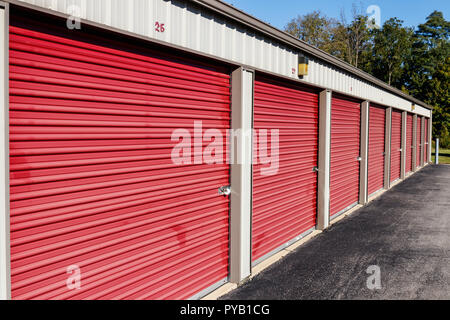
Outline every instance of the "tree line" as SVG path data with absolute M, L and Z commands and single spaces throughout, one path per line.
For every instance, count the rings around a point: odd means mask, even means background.
M 395 17 L 389 19 L 381 26 L 376 26 L 361 9 L 353 6 L 351 21 L 347 21 L 345 14 L 341 13 L 340 19 L 330 18 L 318 11 L 296 17 L 289 22 L 285 28 L 286 32 L 318 48 L 335 56 L 416 98 L 434 107 L 433 114 L 433 136 L 441 138 L 442 146 L 450 149 L 450 96 L 449 92 L 450 74 L 450 22 L 445 19 L 443 13 L 438 11 L 432 12 L 421 25 L 414 28 L 404 26 L 403 21 Z

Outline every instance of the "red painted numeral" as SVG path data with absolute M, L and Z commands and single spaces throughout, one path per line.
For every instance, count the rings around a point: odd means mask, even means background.
M 155 22 L 155 31 L 163 33 L 165 30 L 165 24 L 160 24 L 159 22 Z

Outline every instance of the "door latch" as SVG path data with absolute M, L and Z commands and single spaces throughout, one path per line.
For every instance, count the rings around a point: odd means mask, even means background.
M 220 187 L 218 191 L 218 194 L 225 197 L 230 195 L 231 193 L 231 186 L 222 186 L 224 187 Z
M 319 172 L 319 168 L 318 167 L 314 167 L 312 170 L 312 172 Z
M 358 161 L 362 161 L 362 157 L 358 157 L 357 160 Z

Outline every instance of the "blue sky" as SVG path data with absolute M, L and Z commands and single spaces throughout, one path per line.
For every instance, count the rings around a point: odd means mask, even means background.
M 370 1 L 360 0 L 223 0 L 226 2 L 282 30 L 286 24 L 294 17 L 311 12 L 315 10 L 319 10 L 327 16 L 339 19 L 341 10 L 343 8 L 347 17 L 347 21 L 351 19 L 351 10 L 353 2 L 358 5 L 362 4 L 362 8 L 367 8 L 371 5 L 376 5 L 380 7 L 381 15 L 381 23 L 392 17 L 397 17 L 404 21 L 405 26 L 416 27 L 425 21 L 426 17 L 434 10 L 442 11 L 446 20 L 450 20 L 450 0 L 368 0 Z

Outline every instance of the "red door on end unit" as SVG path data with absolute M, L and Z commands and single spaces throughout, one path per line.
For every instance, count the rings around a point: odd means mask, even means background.
M 407 173 L 411 172 L 413 168 L 412 166 L 413 146 L 414 148 L 413 141 L 413 115 L 408 113 L 407 118 L 406 139 L 406 151 L 405 149 L 406 155 L 406 173 Z
M 254 127 L 256 131 L 254 138 L 254 158 L 257 163 L 253 167 L 252 261 L 257 262 L 281 246 L 310 230 L 316 225 L 317 191 L 317 173 L 312 169 L 317 166 L 318 152 L 318 93 L 287 83 L 274 81 L 261 77 L 257 77 L 255 82 L 254 109 Z M 272 150 L 273 139 L 276 130 L 279 130 L 279 152 Z M 266 138 L 264 138 L 263 130 L 267 130 Z M 269 160 L 264 159 L 269 155 L 273 159 Z
M 421 157 L 422 147 L 421 135 L 422 125 L 421 117 L 417 117 L 417 121 L 416 142 L 416 167 L 420 167 L 421 165 L 420 161 Z
M 392 182 L 400 178 L 401 170 L 401 147 L 402 125 L 402 113 L 398 111 L 393 110 L 392 113 L 391 141 L 391 152 L 390 181 Z
M 83 41 L 72 38 L 72 33 L 50 26 L 36 30 L 27 24 L 14 25 L 18 18 L 13 16 L 10 31 L 10 191 L 11 199 L 11 278 L 13 299 L 187 299 L 228 277 L 229 218 L 229 199 L 218 196 L 218 188 L 229 184 L 229 165 L 192 163 L 188 144 L 183 165 L 173 158 L 174 147 L 181 141 L 173 139 L 174 130 L 180 129 L 192 135 L 194 121 L 202 121 L 203 129 L 214 128 L 224 133 L 230 127 L 230 79 L 227 69 L 181 59 L 127 43 L 129 50 L 122 50 L 122 44 L 104 44 L 100 38 L 84 34 Z
M 357 204 L 359 200 L 360 151 L 360 130 L 361 108 L 360 102 L 347 98 L 337 96 L 332 98 L 331 121 L 331 153 L 330 176 L 330 217 L 335 216 L 351 206 Z
M 371 195 L 384 187 L 384 178 L 385 156 L 385 136 L 386 108 L 371 105 L 369 113 L 369 143 L 368 166 L 368 194 Z

